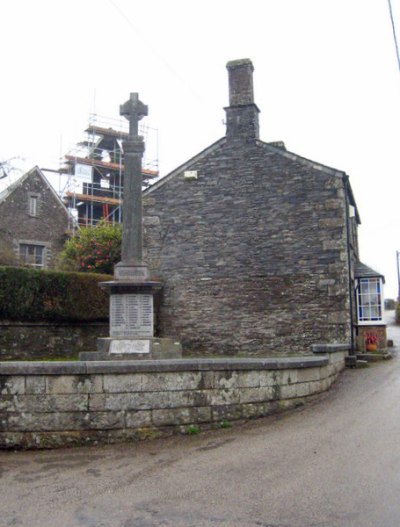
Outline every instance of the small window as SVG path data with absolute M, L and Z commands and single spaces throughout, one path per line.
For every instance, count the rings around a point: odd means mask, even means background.
M 382 282 L 381 278 L 358 278 L 357 295 L 357 299 L 358 319 L 359 323 L 378 323 L 383 321 L 382 306 Z
M 29 215 L 35 217 L 38 215 L 38 196 L 36 195 L 29 195 Z
M 29 265 L 36 268 L 43 268 L 45 263 L 44 259 L 45 253 L 45 247 L 40 245 L 29 244 L 25 244 L 21 243 L 19 247 L 19 251 L 20 259 L 24 264 Z

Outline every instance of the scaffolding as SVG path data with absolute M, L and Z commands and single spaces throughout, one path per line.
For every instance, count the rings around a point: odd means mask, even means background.
M 114 120 L 91 113 L 89 120 L 89 125 L 85 131 L 86 139 L 78 143 L 74 149 L 64 156 L 63 165 L 59 170 L 60 174 L 68 176 L 63 199 L 70 213 L 70 231 L 83 226 L 94 226 L 101 220 L 113 223 L 122 223 L 122 207 L 124 180 L 124 168 L 123 141 L 128 138 L 128 123 L 124 120 Z M 139 132 L 144 138 L 146 146 L 142 167 L 143 188 L 147 188 L 159 175 L 158 164 L 158 131 L 145 123 L 140 123 Z

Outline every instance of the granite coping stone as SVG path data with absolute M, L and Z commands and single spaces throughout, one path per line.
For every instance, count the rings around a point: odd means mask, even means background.
M 87 372 L 85 367 L 85 363 L 80 363 L 76 361 L 43 362 L 39 361 L 6 361 L 4 362 L 0 362 L 0 375 L 59 375 L 63 375 L 86 374 Z
M 107 361 L 96 361 L 34 362 L 0 362 L 0 375 L 63 375 L 86 374 L 130 373 L 141 372 L 173 372 L 196 371 L 207 371 L 262 370 L 277 370 L 318 367 L 328 365 L 329 359 L 324 357 L 303 356 L 305 357 L 261 358 L 240 358 L 224 359 L 218 358 L 145 360 L 135 361 L 129 360 Z

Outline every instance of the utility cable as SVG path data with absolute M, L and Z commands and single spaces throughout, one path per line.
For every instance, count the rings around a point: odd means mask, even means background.
M 392 28 L 394 41 L 395 45 L 397 60 L 399 70 L 400 72 L 400 56 L 398 42 L 397 38 L 395 25 L 393 15 L 391 0 L 388 0 L 388 3 L 390 16 Z
M 155 47 L 150 44 L 148 47 L 159 61 L 163 62 L 166 67 L 170 72 L 174 76 L 175 76 L 200 103 L 204 104 L 204 101 L 200 94 L 190 86 L 185 78 L 174 68 L 171 65 L 167 60 Z M 141 38 L 145 38 L 143 34 L 135 24 L 131 20 L 127 15 L 118 5 L 115 0 L 108 0 L 113 7 L 126 22 Z

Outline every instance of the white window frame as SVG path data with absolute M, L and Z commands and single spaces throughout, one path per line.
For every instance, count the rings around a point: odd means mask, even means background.
M 383 316 L 384 301 L 383 290 L 383 280 L 379 277 L 364 277 L 356 279 L 357 318 L 358 320 L 358 325 L 362 325 L 366 326 L 371 325 L 383 325 L 385 324 Z
M 38 269 L 42 269 L 46 267 L 46 246 L 44 245 L 32 243 L 20 242 L 19 245 L 19 257 L 20 261 L 27 265 Z M 38 251 L 39 248 L 42 251 Z
M 29 215 L 33 217 L 37 217 L 38 215 L 38 209 L 39 195 L 35 194 L 29 194 Z

